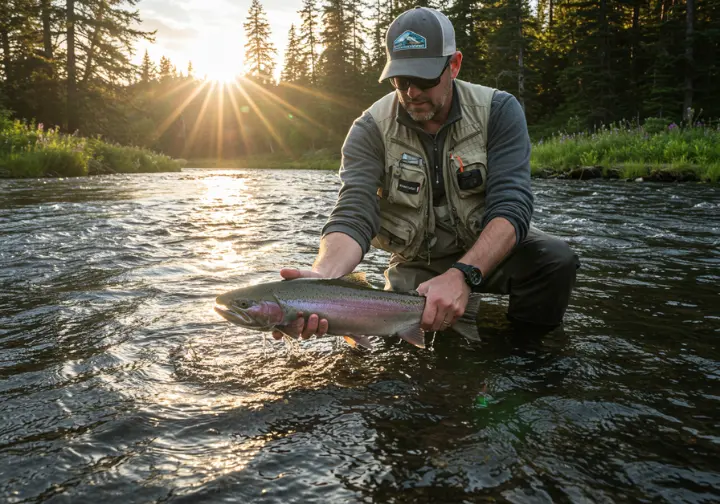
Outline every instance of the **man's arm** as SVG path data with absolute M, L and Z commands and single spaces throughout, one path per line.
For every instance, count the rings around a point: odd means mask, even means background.
M 486 192 L 486 203 L 483 224 L 484 230 L 495 218 L 502 217 L 515 228 L 515 243 L 521 242 L 527 234 L 533 211 L 533 197 L 531 187 L 531 178 L 530 161 L 531 145 L 527 129 L 525 116 L 519 102 L 509 93 L 497 91 L 493 98 L 488 128 L 488 174 Z M 484 274 L 490 273 L 483 269 Z
M 498 91 L 493 99 L 488 130 L 488 175 L 486 191 L 486 204 L 483 229 L 476 242 L 459 261 L 478 267 L 484 276 L 488 275 L 502 260 L 527 234 L 533 209 L 533 199 L 530 183 L 530 142 L 523 111 L 516 99 L 510 94 Z M 451 324 L 464 313 L 470 291 L 461 272 L 451 267 L 447 272 L 420 285 L 417 290 L 428 299 L 422 321 L 424 330 L 441 330 L 444 321 Z
M 372 238 L 376 235 L 379 228 L 379 208 L 377 190 L 380 185 L 384 171 L 384 147 L 380 132 L 370 114 L 366 112 L 354 122 L 348 133 L 342 149 L 342 162 L 339 174 L 342 184 L 336 204 L 323 230 L 317 257 L 311 270 L 284 269 L 280 271 L 282 278 L 289 279 L 313 277 L 336 278 L 352 272 L 369 249 Z M 307 338 L 314 334 L 323 335 L 328 331 L 328 323 L 326 319 L 319 320 L 317 314 L 307 314 L 307 322 L 304 317 L 298 319 L 297 324 L 303 337 Z M 274 331 L 273 336 L 278 340 L 283 334 Z
M 527 234 L 533 210 L 533 198 L 530 179 L 530 156 L 531 146 L 523 110 L 518 101 L 509 93 L 498 91 L 493 98 L 488 130 L 488 173 L 483 230 L 474 246 L 462 257 L 461 262 L 477 266 L 486 277 L 512 249 L 514 245 L 523 240 Z
M 348 235 L 341 232 L 333 232 L 322 237 L 317 257 L 311 270 L 324 278 L 336 278 L 351 273 L 361 261 L 363 257 L 363 251 L 357 241 Z
M 339 232 L 351 237 L 361 247 L 361 258 L 369 250 L 371 241 L 378 232 L 380 225 L 379 199 L 376 193 L 381 184 L 385 168 L 385 150 L 381 134 L 371 115 L 366 111 L 360 118 L 356 119 L 349 131 L 342 148 L 342 162 L 339 173 L 342 185 L 339 192 L 337 201 L 322 231 L 323 237 Z
M 460 260 L 460 262 L 473 265 L 479 269 L 485 277 L 493 270 L 512 249 L 516 241 L 516 229 L 508 220 L 502 217 L 497 217 L 491 221 L 483 230 L 477 241 L 473 246 Z M 449 271 L 456 272 L 460 275 L 460 279 L 464 281 L 464 275 L 458 270 L 453 268 Z

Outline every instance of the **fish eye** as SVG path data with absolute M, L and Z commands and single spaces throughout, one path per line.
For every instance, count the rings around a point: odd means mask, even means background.
M 234 303 L 235 306 L 242 309 L 246 309 L 250 307 L 251 305 L 251 303 L 247 300 L 239 300 Z

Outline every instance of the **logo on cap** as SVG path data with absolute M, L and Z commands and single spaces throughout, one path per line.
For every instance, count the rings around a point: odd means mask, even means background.
M 427 49 L 427 43 L 426 38 L 412 31 L 407 30 L 395 39 L 393 46 L 393 51 L 399 51 L 413 49 Z

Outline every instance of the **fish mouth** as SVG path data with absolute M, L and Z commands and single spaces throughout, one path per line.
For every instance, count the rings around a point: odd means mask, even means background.
M 214 309 L 217 313 L 227 320 L 236 324 L 246 327 L 254 328 L 258 326 L 257 322 L 245 312 L 231 309 L 224 305 L 215 303 Z

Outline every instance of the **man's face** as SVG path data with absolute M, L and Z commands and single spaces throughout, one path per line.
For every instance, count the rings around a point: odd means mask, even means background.
M 423 90 L 412 84 L 406 89 L 396 89 L 400 102 L 413 120 L 419 122 L 429 121 L 433 119 L 439 111 L 443 109 L 448 101 L 452 88 L 452 81 L 453 65 L 449 65 L 442 71 L 440 82 L 435 86 L 431 88 Z

